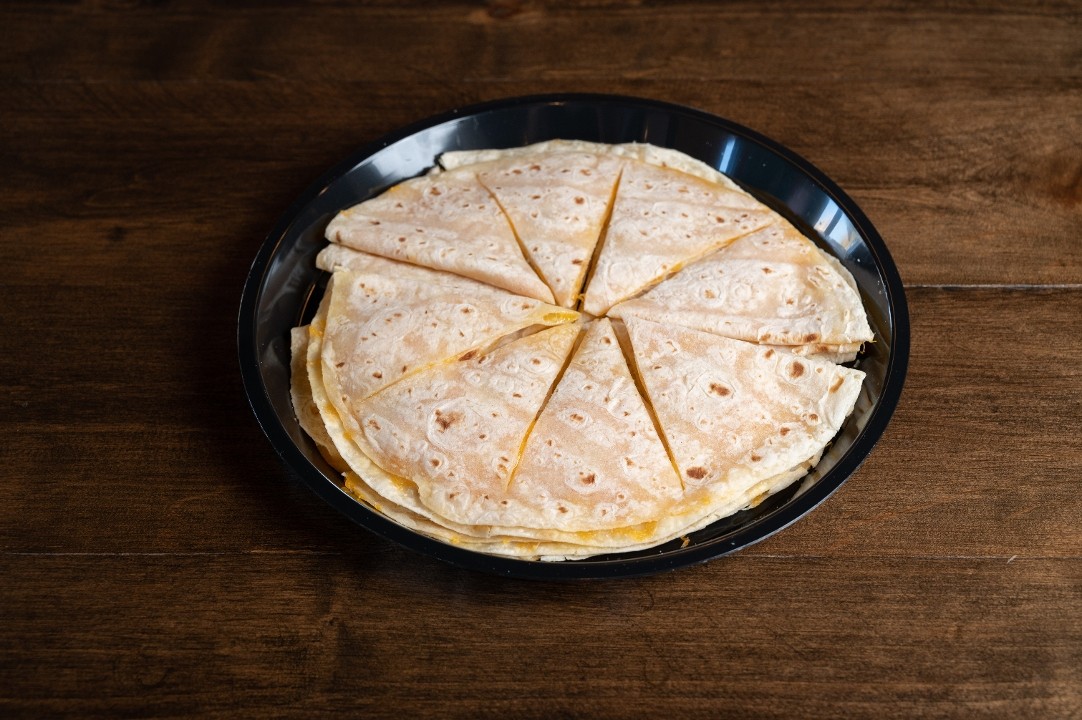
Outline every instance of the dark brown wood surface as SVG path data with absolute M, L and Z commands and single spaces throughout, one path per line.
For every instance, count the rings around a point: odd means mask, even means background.
M 390 2 L 301 4 L 273 3 L 126 2 L 6 3 L 0 9 L 0 227 L 4 260 L 0 296 L 0 717 L 220 716 L 539 717 L 1082 717 L 1082 6 L 1076 2 L 956 2 L 938 5 L 879 2 Z M 910 376 L 894 421 L 868 461 L 834 497 L 795 526 L 737 555 L 666 575 L 618 582 L 557 584 L 512 581 L 461 571 L 399 548 L 351 525 L 290 478 L 247 410 L 235 357 L 235 316 L 246 269 L 278 216 L 313 179 L 354 149 L 400 126 L 464 103 L 554 90 L 616 92 L 689 104 L 752 127 L 811 159 L 854 197 L 882 232 L 906 282 L 913 324 Z

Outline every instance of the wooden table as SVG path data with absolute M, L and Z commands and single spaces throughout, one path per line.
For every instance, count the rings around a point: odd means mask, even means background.
M 0 716 L 315 716 L 334 713 L 391 717 L 1082 717 L 1082 121 L 1082 7 L 1077 2 L 957 3 L 941 8 L 868 3 L 424 2 L 209 4 L 7 3 L 0 11 L 0 235 L 3 239 L 0 484 Z M 292 479 L 254 423 L 241 388 L 235 346 L 237 304 L 246 270 L 275 219 L 319 174 L 359 146 L 398 127 L 455 106 L 514 95 L 560 91 L 615 92 L 689 104 L 751 127 L 807 156 L 852 195 L 879 227 L 905 279 L 912 318 L 911 374 L 895 419 L 868 461 L 834 497 L 795 526 L 739 554 L 672 574 L 617 582 L 546 584 L 479 576 L 406 551 L 353 526 Z

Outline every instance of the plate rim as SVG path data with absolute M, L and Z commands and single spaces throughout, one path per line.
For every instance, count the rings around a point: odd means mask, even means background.
M 809 161 L 787 147 L 754 130 L 704 110 L 660 100 L 617 94 L 585 93 L 552 93 L 509 97 L 459 107 L 410 123 L 358 148 L 315 179 L 281 215 L 263 241 L 247 272 L 237 315 L 237 350 L 245 396 L 259 426 L 286 467 L 325 501 L 356 524 L 406 548 L 462 568 L 498 575 L 540 580 L 579 580 L 646 576 L 699 564 L 753 545 L 777 533 L 811 512 L 841 487 L 860 468 L 882 436 L 900 400 L 908 368 L 910 337 L 909 314 L 902 280 L 885 243 L 863 210 L 830 178 Z M 457 119 L 525 106 L 556 106 L 569 104 L 618 105 L 689 116 L 762 146 L 796 167 L 838 205 L 861 235 L 884 282 L 891 335 L 883 386 L 874 408 L 852 444 L 828 473 L 805 491 L 765 517 L 733 532 L 729 539 L 712 541 L 655 555 L 597 560 L 591 558 L 555 562 L 521 559 L 485 554 L 448 544 L 401 526 L 360 503 L 315 467 L 278 421 L 261 373 L 260 349 L 256 343 L 257 311 L 272 260 L 302 211 L 333 183 L 379 151 L 413 135 Z

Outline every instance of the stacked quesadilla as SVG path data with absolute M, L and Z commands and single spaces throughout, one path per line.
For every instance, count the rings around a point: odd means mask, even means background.
M 841 264 L 774 212 L 713 169 L 678 152 L 651 146 L 552 141 L 522 148 L 446 153 L 432 171 L 341 212 L 327 227 L 328 244 L 316 262 L 332 275 L 313 321 L 292 331 L 292 398 L 299 422 L 355 498 L 412 530 L 475 551 L 528 559 L 559 560 L 648 548 L 678 538 L 758 502 L 809 472 L 852 411 L 865 376 L 849 363 L 873 337 L 854 281 Z

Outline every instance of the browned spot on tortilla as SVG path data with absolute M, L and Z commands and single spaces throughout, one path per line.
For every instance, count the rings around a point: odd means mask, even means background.
M 430 460 L 430 464 L 434 467 L 438 467 L 439 463 L 439 460 L 433 458 L 431 459 Z
M 715 219 L 716 223 L 721 224 L 725 223 L 725 219 L 723 217 L 719 216 L 715 216 Z
M 794 300 L 792 298 L 788 298 L 786 301 L 787 306 L 788 305 L 792 305 L 794 304 Z
M 472 309 L 468 307 L 465 307 L 461 309 L 462 314 L 470 314 L 472 311 Z
M 487 434 L 481 433 L 483 434 L 478 435 L 479 439 L 483 440 L 487 438 Z
M 406 238 L 403 236 L 401 236 L 397 239 L 399 243 L 403 243 L 406 242 Z
M 603 337 L 603 342 L 606 344 L 611 344 L 611 338 L 607 337 Z
M 401 369 L 403 371 L 401 372 L 406 372 L 408 368 L 408 366 L 407 365 L 403 365 Z
M 761 456 L 754 454 L 752 454 L 750 458 L 752 462 L 758 462 L 762 460 Z
M 344 366 L 346 362 L 342 361 L 341 362 L 335 363 L 335 367 L 338 368 L 340 368 Z
M 790 366 L 789 373 L 792 378 L 797 378 L 803 375 L 805 370 L 804 365 L 798 362 L 795 362 Z
M 708 299 L 715 299 L 717 296 L 714 291 L 710 289 L 705 289 L 703 295 Z
M 787 427 L 783 427 L 779 429 L 779 434 L 783 436 L 787 435 L 790 431 L 791 430 Z
M 470 350 L 463 354 L 459 359 L 461 361 L 467 361 L 472 359 L 476 356 L 477 352 L 476 350 Z
M 528 168 L 533 171 L 538 171 L 541 169 L 540 165 L 535 163 L 536 164 L 531 164 Z
M 819 419 L 818 415 L 814 413 L 810 413 L 808 416 L 809 420 L 813 421 L 814 422 L 818 421 Z
M 367 423 L 368 426 L 378 431 L 381 427 L 378 422 L 374 419 L 369 419 Z
M 567 508 L 563 506 L 559 506 L 558 509 L 558 510 L 560 513 L 564 513 L 568 512 Z
M 765 359 L 766 358 L 772 358 L 775 353 L 773 349 L 768 349 L 764 354 Z
M 843 377 L 839 377 L 831 386 L 829 392 L 833 393 L 838 391 L 842 385 L 844 381 Z
M 541 364 L 541 360 L 537 358 L 533 358 L 531 361 L 532 364 L 537 365 Z
M 435 196 L 439 196 L 443 194 L 442 193 L 438 188 L 434 187 L 430 189 L 430 194 Z
M 633 460 L 629 457 L 625 457 L 625 462 L 628 467 L 632 467 L 635 465 L 634 464 Z
M 452 412 L 445 414 L 440 410 L 438 408 L 435 412 L 436 422 L 440 427 L 442 431 L 446 431 L 451 425 L 462 419 L 461 413 L 457 412 Z
M 710 390 L 715 394 L 722 397 L 728 396 L 731 392 L 728 388 L 718 383 L 710 383 Z
M 707 472 L 705 468 L 699 466 L 695 466 L 687 469 L 686 474 L 689 477 L 695 479 L 702 479 L 706 476 Z
M 584 420 L 583 416 L 577 413 L 573 413 L 569 416 L 574 420 L 580 422 Z
M 594 484 L 596 480 L 596 476 L 594 473 L 590 473 L 582 478 L 583 484 L 590 485 Z
M 521 393 L 515 392 L 514 394 L 513 392 L 513 397 L 517 398 L 521 398 L 522 397 Z
M 375 379 L 380 379 L 382 378 L 382 374 L 380 371 L 376 371 L 372 373 L 372 377 L 377 378 Z
M 763 267 L 761 271 L 765 274 L 772 274 L 773 270 L 768 267 Z
M 818 333 L 809 333 L 804 336 L 804 342 L 809 343 L 817 341 L 820 337 Z
M 580 205 L 584 204 L 585 200 L 583 197 L 579 196 L 574 199 L 575 203 Z
M 770 333 L 765 333 L 760 337 L 761 341 L 765 342 L 769 342 L 771 338 L 772 337 Z
M 576 265 L 581 265 L 584 261 L 580 258 L 576 258 L 571 261 L 571 264 Z

